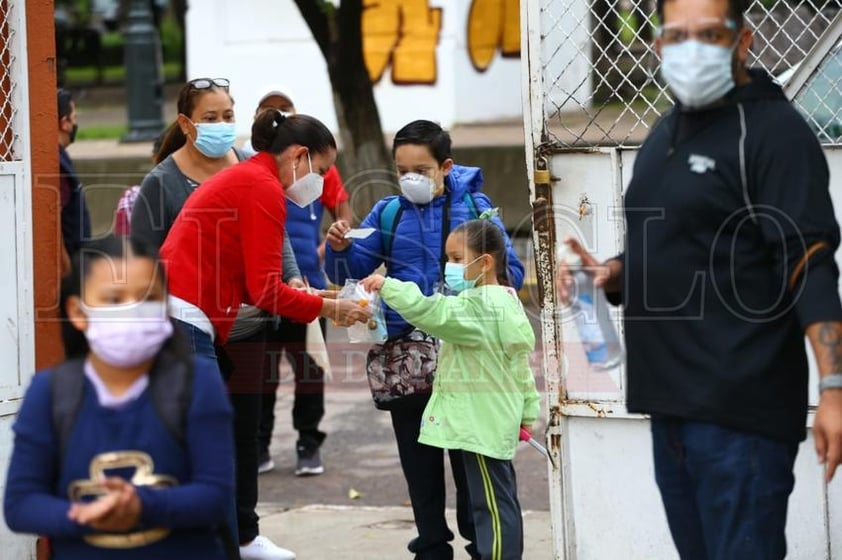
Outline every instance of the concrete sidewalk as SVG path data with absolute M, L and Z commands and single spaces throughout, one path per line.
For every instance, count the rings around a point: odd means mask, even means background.
M 353 560 L 408 560 L 412 557 L 405 547 L 409 540 L 416 536 L 411 510 L 407 507 L 362 507 L 315 505 L 287 510 L 279 505 L 263 503 L 257 508 L 261 518 L 261 533 L 277 544 L 296 552 L 298 560 L 325 560 L 330 559 Z M 524 516 L 524 558 L 531 560 L 551 560 L 553 556 L 549 512 L 525 511 Z M 457 536 L 454 545 L 456 559 L 467 559 L 468 555 L 463 549 L 466 542 Z M 448 510 L 448 522 L 452 529 L 456 528 L 455 511 Z

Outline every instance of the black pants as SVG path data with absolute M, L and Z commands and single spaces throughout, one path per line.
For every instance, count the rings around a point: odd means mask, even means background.
M 410 542 L 408 547 L 417 560 L 451 560 L 454 556 L 450 541 L 455 537 L 447 525 L 445 517 L 445 501 L 446 497 L 444 463 L 444 453 L 442 449 L 417 443 L 424 406 L 414 406 L 408 409 L 391 411 L 392 423 L 398 447 L 401 465 L 408 486 L 418 537 Z M 478 558 L 475 544 L 476 540 L 462 452 L 451 449 L 449 453 L 452 471 L 456 487 L 457 511 L 457 524 L 460 535 L 471 543 L 466 548 L 472 558 Z
M 463 459 L 476 533 L 479 556 L 482 560 L 521 560 L 523 553 L 523 525 L 521 509 L 517 495 L 517 488 L 515 472 L 511 461 L 495 459 L 475 453 L 464 451 Z
M 265 332 L 262 328 L 259 332 L 245 339 L 228 343 L 225 348 L 234 369 L 228 383 L 229 395 L 234 411 L 234 427 L 236 466 L 236 498 L 237 520 L 240 543 L 248 543 L 260 534 L 256 506 L 258 498 L 258 441 L 257 434 L 260 417 L 262 378 L 264 363 L 269 358 L 266 353 Z
M 272 438 L 275 420 L 274 412 L 279 381 L 278 366 L 281 354 L 285 353 L 294 371 L 295 387 L 292 415 L 294 428 L 299 434 L 298 445 L 311 449 L 319 448 L 327 435 L 317 428 L 324 414 L 324 372 L 306 351 L 306 339 L 307 325 L 282 319 L 280 321 L 272 320 L 268 322 L 266 334 L 267 353 L 272 359 L 263 364 L 268 368 L 263 372 L 264 386 L 261 405 L 261 413 L 258 439 L 261 449 L 268 449 Z M 325 320 L 321 318 L 320 323 L 323 335 L 325 334 Z

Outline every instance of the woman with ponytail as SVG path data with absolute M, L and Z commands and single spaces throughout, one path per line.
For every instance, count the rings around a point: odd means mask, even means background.
M 185 201 L 197 186 L 220 171 L 246 158 L 243 154 L 232 148 L 236 137 L 234 126 L 234 102 L 229 93 L 229 80 L 202 78 L 189 81 L 180 91 L 177 104 L 178 117 L 165 133 L 160 147 L 153 159 L 156 166 L 144 179 L 131 216 L 131 235 L 134 241 L 153 247 L 160 247 Z
M 258 153 L 250 159 L 220 172 L 205 182 L 187 200 L 172 227 L 161 250 L 170 284 L 170 312 L 196 354 L 215 357 L 214 341 L 225 344 L 243 302 L 269 313 L 307 324 L 318 317 L 332 318 L 336 324 L 346 326 L 369 319 L 371 312 L 353 301 L 325 298 L 290 286 L 281 279 L 283 261 L 281 248 L 285 238 L 287 200 L 304 208 L 322 195 L 323 176 L 336 160 L 336 145 L 332 134 L 320 121 L 305 115 L 286 116 L 276 110 L 265 110 L 257 116 L 252 128 L 252 143 Z M 235 386 L 240 394 L 247 394 L 246 385 L 254 383 L 251 393 L 255 399 L 252 415 L 239 417 L 235 433 L 238 449 L 237 492 L 240 550 L 242 558 L 295 558 L 292 554 L 285 556 L 263 554 L 270 543 L 258 534 L 257 517 L 253 507 L 257 496 L 257 434 L 259 418 L 260 361 L 264 354 L 232 352 L 236 367 L 228 388 Z M 235 403 L 235 413 L 246 410 Z
M 190 80 L 179 93 L 177 119 L 165 133 L 153 159 L 157 166 L 145 177 L 130 213 L 130 234 L 134 243 L 160 249 L 189 196 L 210 178 L 246 159 L 246 154 L 232 147 L 235 139 L 233 100 L 229 93 L 229 80 L 202 78 Z M 265 353 L 265 336 L 261 327 L 266 314 L 255 308 L 243 308 L 226 346 L 216 345 L 211 354 L 218 359 L 228 381 L 229 397 L 234 410 L 235 455 L 237 470 L 236 522 L 231 525 L 237 532 L 242 560 L 262 559 L 283 560 L 294 557 L 292 553 L 259 536 L 257 512 L 257 456 L 250 450 L 257 447 L 256 425 L 259 412 L 260 389 L 250 380 L 260 369 L 259 364 Z M 285 238 L 283 246 L 283 281 L 293 287 L 305 287 L 290 244 Z

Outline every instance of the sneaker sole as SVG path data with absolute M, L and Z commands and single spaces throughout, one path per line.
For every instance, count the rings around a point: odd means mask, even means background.
M 295 476 L 315 476 L 320 475 L 324 473 L 324 466 L 320 467 L 316 467 L 314 468 L 308 467 L 297 469 L 295 471 Z

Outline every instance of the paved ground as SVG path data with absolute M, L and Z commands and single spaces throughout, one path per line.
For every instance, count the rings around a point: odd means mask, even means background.
M 263 516 L 262 532 L 278 544 L 296 552 L 299 560 L 381 560 L 410 559 L 411 555 L 405 550 L 406 543 L 415 535 L 410 509 L 401 507 L 376 508 L 339 506 L 310 506 L 286 511 L 272 504 L 265 504 L 260 511 Z M 550 532 L 548 528 L 549 516 L 547 512 L 526 511 L 524 515 L 524 560 L 549 560 L 553 558 Z M 456 559 L 463 560 L 469 557 L 461 548 L 467 543 L 458 537 L 454 543 Z M 451 526 L 455 527 L 455 514 L 449 509 L 448 516 Z

